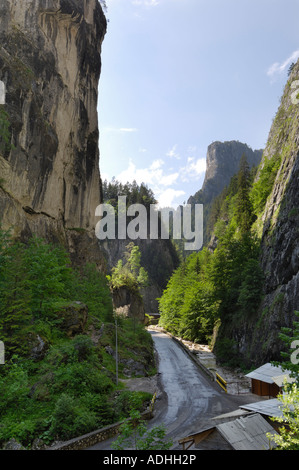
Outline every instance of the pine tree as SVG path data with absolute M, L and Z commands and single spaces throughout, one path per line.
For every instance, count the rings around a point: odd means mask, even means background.
M 16 243 L 9 246 L 6 250 L 6 258 L 1 270 L 0 277 L 0 338 L 5 344 L 6 352 L 10 355 L 24 350 L 24 339 L 26 332 L 26 328 L 30 324 L 31 316 L 31 310 L 30 306 L 31 300 L 31 294 L 24 256 L 24 246 Z
M 251 175 L 249 166 L 247 162 L 245 154 L 243 155 L 240 162 L 240 168 L 238 174 L 238 188 L 236 206 L 236 217 L 238 226 L 241 233 L 246 233 L 250 230 L 253 220 L 253 211 L 251 202 L 249 194 L 250 194 L 251 182 Z
M 55 319 L 57 310 L 66 300 L 69 300 L 69 292 L 66 291 L 66 281 L 71 274 L 68 255 L 60 248 L 52 246 L 46 243 L 41 239 L 34 237 L 29 242 L 26 252 L 26 263 L 28 271 L 28 283 L 32 294 L 31 299 L 31 308 L 34 319 L 43 319 L 51 320 Z

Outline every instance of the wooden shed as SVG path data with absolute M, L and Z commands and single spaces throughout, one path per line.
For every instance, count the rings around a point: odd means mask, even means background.
M 261 396 L 277 397 L 277 395 L 281 392 L 285 379 L 290 383 L 292 380 L 289 375 L 289 371 L 283 371 L 281 367 L 277 366 L 273 366 L 271 363 L 267 363 L 262 366 L 246 375 L 246 377 L 251 378 L 251 391 L 255 394 Z
M 277 434 L 276 430 L 258 413 L 248 413 L 234 420 L 221 423 L 179 440 L 179 442 L 185 451 L 193 445 L 198 450 L 270 450 L 276 446 L 274 442 L 268 438 L 268 434 Z

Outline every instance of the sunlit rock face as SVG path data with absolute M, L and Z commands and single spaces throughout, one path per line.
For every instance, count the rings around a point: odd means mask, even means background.
M 259 166 L 262 156 L 264 150 L 254 150 L 246 144 L 238 141 L 227 141 L 225 142 L 215 141 L 208 146 L 206 158 L 206 167 L 205 178 L 201 189 L 188 199 L 188 203 L 192 205 L 199 204 L 203 204 L 204 230 L 203 236 L 205 246 L 209 243 L 212 235 L 208 226 L 208 220 L 215 198 L 220 195 L 224 188 L 228 186 L 233 176 L 237 174 L 240 168 L 240 163 L 243 155 L 244 155 L 250 168 Z M 210 242 L 212 247 L 215 241 L 215 239 Z
M 101 68 L 101 46 L 106 30 L 106 20 L 98 0 L 83 0 L 79 2 L 72 0 L 0 0 L 0 80 L 5 84 L 5 104 L 1 106 L 7 114 L 10 125 L 10 143 L 0 145 L 0 172 L 1 176 L 0 205 L 2 224 L 5 228 L 12 227 L 17 236 L 25 237 L 33 233 L 49 238 L 62 240 L 75 249 L 83 232 L 94 238 L 95 218 L 95 208 L 101 202 L 100 191 L 99 156 L 98 144 L 99 136 L 97 110 L 98 87 Z
M 281 340 L 280 335 L 283 327 L 294 329 L 294 321 L 299 321 L 295 313 L 299 308 L 299 239 L 298 235 L 299 219 L 299 194 L 298 190 L 299 174 L 299 103 L 298 99 L 299 85 L 299 60 L 293 68 L 285 87 L 278 110 L 272 124 L 267 142 L 256 177 L 256 182 L 260 179 L 262 171 L 267 162 L 279 159 L 279 164 L 274 176 L 273 188 L 267 198 L 264 208 L 258 216 L 253 228 L 260 239 L 261 246 L 260 263 L 264 275 L 263 296 L 259 307 L 255 313 L 240 320 L 239 324 L 229 325 L 231 337 L 238 348 L 238 353 L 248 367 L 261 365 L 266 362 L 283 360 L 282 351 L 291 356 L 289 347 Z

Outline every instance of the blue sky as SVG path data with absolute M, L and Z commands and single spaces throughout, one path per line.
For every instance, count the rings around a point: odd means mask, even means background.
M 286 81 L 289 64 L 299 58 L 299 32 L 298 28 L 299 0 L 106 0 L 107 6 L 108 29 L 102 47 L 102 71 L 100 80 L 98 109 L 100 133 L 100 168 L 103 179 L 111 180 L 144 182 L 152 189 L 161 206 L 175 206 L 184 202 L 201 187 L 204 179 L 207 147 L 214 141 L 240 140 L 254 149 L 264 148 Z

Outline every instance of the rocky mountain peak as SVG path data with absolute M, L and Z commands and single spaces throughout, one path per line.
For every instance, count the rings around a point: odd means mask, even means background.
M 252 150 L 247 144 L 236 141 L 228 141 L 224 142 L 216 141 L 208 146 L 206 160 L 207 167 L 204 182 L 202 187 L 203 203 L 209 204 L 212 200 L 214 198 L 221 193 L 224 188 L 229 184 L 231 177 L 238 172 L 241 159 L 244 153 L 250 167 L 254 166 L 258 166 L 261 160 L 263 151 L 261 150 Z

